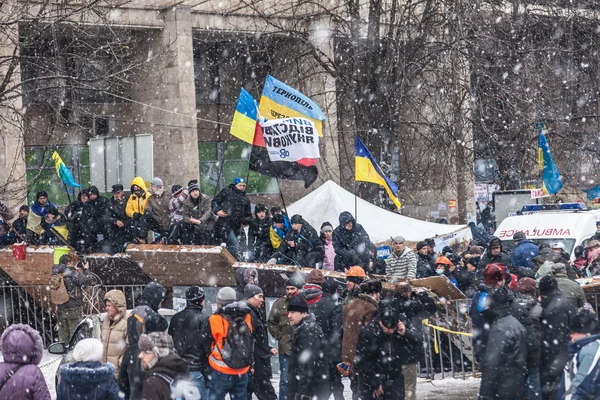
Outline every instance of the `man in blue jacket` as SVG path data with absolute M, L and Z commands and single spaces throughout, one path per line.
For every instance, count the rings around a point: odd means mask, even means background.
M 569 352 L 570 360 L 564 370 L 558 392 L 557 398 L 561 399 L 569 398 L 573 400 L 594 399 L 600 398 L 600 370 L 599 366 L 600 352 L 600 336 L 598 333 L 599 324 L 595 316 L 589 312 L 583 311 L 574 317 L 570 328 L 571 343 L 569 343 Z
M 529 240 L 527 240 L 525 233 L 521 232 L 516 232 L 513 236 L 513 241 L 515 245 L 514 249 L 512 253 L 512 260 L 513 268 L 517 269 L 520 268 L 533 268 L 532 259 L 538 255 L 539 251 L 538 246 Z

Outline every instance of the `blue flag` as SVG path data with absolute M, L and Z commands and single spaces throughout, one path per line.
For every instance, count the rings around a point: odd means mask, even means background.
M 548 143 L 546 139 L 544 128 L 545 128 L 545 124 L 541 123 L 537 125 L 540 132 L 538 142 L 538 161 L 539 169 L 542 175 L 542 190 L 547 194 L 555 194 L 560 191 L 563 185 L 561 176 L 553 160 Z

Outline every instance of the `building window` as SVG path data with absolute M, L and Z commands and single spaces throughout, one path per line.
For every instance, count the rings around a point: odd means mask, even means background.
M 244 142 L 239 142 L 201 142 L 198 147 L 200 166 L 200 186 L 202 193 L 213 197 L 221 188 L 226 187 L 234 181 L 235 177 L 239 177 L 248 178 L 247 189 L 247 193 L 252 194 L 266 194 L 279 193 L 279 190 L 276 179 L 248 170 L 249 158 L 251 150 L 251 145 Z
M 48 147 L 30 146 L 25 149 L 26 172 L 27 184 L 27 198 L 28 204 L 32 204 L 35 200 L 36 193 L 40 190 L 44 190 L 48 192 L 50 201 L 57 206 L 64 206 L 69 204 L 69 200 L 65 190 L 65 187 L 56 173 L 54 161 L 52 159 L 52 155 L 54 151 L 58 152 L 66 166 L 71 170 L 76 182 L 80 183 L 82 187 L 87 187 L 90 185 L 89 148 L 81 146 L 64 146 Z M 68 188 L 72 201 L 74 200 L 78 192 L 72 188 Z

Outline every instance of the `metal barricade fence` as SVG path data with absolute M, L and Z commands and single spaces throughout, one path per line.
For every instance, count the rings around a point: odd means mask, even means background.
M 474 358 L 471 337 L 463 335 L 470 332 L 470 319 L 468 313 L 471 300 L 452 300 L 438 306 L 438 313 L 423 324 L 424 345 L 418 366 L 419 378 L 432 378 L 441 373 L 442 380 L 446 375 L 465 378 L 469 375 L 475 376 L 477 368 Z M 58 340 L 56 317 L 54 313 L 55 306 L 50 301 L 49 289 L 48 285 L 0 286 L 0 335 L 7 326 L 18 323 L 29 325 L 40 333 L 45 347 Z M 84 297 L 84 314 L 98 313 L 104 310 L 103 299 L 106 292 L 113 289 L 121 290 L 125 295 L 128 309 L 133 309 L 138 303 L 145 285 L 98 285 L 86 289 Z M 595 307 L 598 311 L 597 294 Z
M 471 323 L 469 315 L 470 299 L 458 300 L 446 301 L 443 305 L 438 304 L 438 313 L 428 320 L 424 321 L 423 328 L 424 342 L 423 353 L 418 364 L 419 377 L 432 379 L 439 373 L 443 379 L 448 375 L 453 378 L 460 377 L 464 379 L 468 376 L 476 376 L 479 367 L 475 361 L 471 333 Z
M 57 321 L 55 313 L 55 305 L 50 301 L 49 285 L 0 285 L 0 335 L 9 326 L 13 324 L 27 324 L 39 332 L 42 338 L 45 349 L 52 343 L 58 340 Z M 122 290 L 125 295 L 128 309 L 134 308 L 138 303 L 142 292 L 145 285 L 98 285 L 84 289 L 84 315 L 95 314 L 104 311 L 103 299 L 106 292 L 113 289 Z

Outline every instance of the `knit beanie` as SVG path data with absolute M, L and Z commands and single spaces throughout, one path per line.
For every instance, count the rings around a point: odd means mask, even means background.
M 200 190 L 200 189 L 198 185 L 199 184 L 193 183 L 188 186 L 188 192 L 190 193 L 195 190 L 201 191 Z
M 151 185 L 153 186 L 162 188 L 164 184 L 163 183 L 162 179 L 156 177 L 151 180 Z
M 546 296 L 558 289 L 558 284 L 556 280 L 553 276 L 547 275 L 549 276 L 545 276 L 540 280 L 539 285 L 539 290 L 540 294 Z
M 333 231 L 333 227 L 331 223 L 327 222 L 324 222 L 321 226 L 320 230 L 322 234 L 323 233 L 329 231 Z
M 218 291 L 217 296 L 217 302 L 222 305 L 226 305 L 232 303 L 236 301 L 236 294 L 234 289 L 230 287 L 223 287 Z
M 309 273 L 307 283 L 311 283 L 321 285 L 325 282 L 325 278 L 323 274 L 320 270 L 314 269 Z
M 304 221 L 302 216 L 298 214 L 291 216 L 291 223 L 294 224 L 304 224 Z
M 305 283 L 303 277 L 299 274 L 297 273 L 293 273 L 290 278 L 288 278 L 285 285 L 288 286 L 293 286 L 299 289 L 302 289 Z
M 303 294 L 298 294 L 290 299 L 288 303 L 287 311 L 294 311 L 304 313 L 308 313 L 309 309 L 308 303 L 306 299 Z
M 101 341 L 95 338 L 85 338 L 87 339 L 80 340 L 75 347 L 73 353 L 73 357 L 76 362 L 100 362 L 102 358 L 103 354 L 103 345 Z
M 253 284 L 247 284 L 244 289 L 243 296 L 246 300 L 251 298 L 259 294 L 263 293 L 263 290 L 259 287 Z
M 164 317 L 157 313 L 152 313 L 145 318 L 144 323 L 144 330 L 146 333 L 157 332 L 165 332 L 168 328 L 168 323 Z
M 203 290 L 198 286 L 192 286 L 187 289 L 185 294 L 187 303 L 193 303 L 199 305 L 203 302 L 205 298 L 205 294 Z

